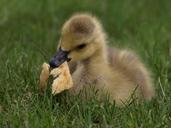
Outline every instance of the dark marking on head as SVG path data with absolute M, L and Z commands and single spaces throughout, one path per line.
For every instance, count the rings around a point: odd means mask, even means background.
M 93 32 L 95 25 L 94 24 L 89 17 L 77 17 L 71 20 L 73 21 L 70 22 L 70 26 L 71 32 L 75 33 L 84 34 L 91 34 Z

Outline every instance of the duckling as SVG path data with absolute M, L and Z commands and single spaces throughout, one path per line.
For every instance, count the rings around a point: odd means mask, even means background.
M 150 100 L 154 95 L 154 90 L 152 82 L 149 71 L 147 69 L 137 56 L 136 54 L 131 51 L 127 50 L 122 50 L 114 48 L 112 49 L 107 47 L 107 42 L 106 35 L 99 20 L 94 16 L 90 14 L 75 14 L 65 22 L 62 28 L 60 40 L 58 46 L 59 50 L 50 63 L 50 67 L 56 67 L 63 63 L 66 59 L 69 63 L 73 81 L 74 85 L 72 89 L 70 89 L 70 94 L 76 94 L 80 92 L 84 88 L 88 86 L 94 85 L 97 90 L 102 90 L 108 93 L 110 97 L 110 101 L 115 101 L 119 106 L 128 100 L 132 94 L 134 92 L 137 97 Z

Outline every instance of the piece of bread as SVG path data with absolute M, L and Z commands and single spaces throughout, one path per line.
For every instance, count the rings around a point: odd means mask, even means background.
M 39 80 L 40 83 L 39 84 L 40 94 L 43 95 L 47 85 L 47 81 L 49 77 L 50 71 L 50 65 L 46 63 L 43 63 L 42 68 L 42 70 L 40 76 L 40 82 Z
M 65 62 L 57 68 L 53 69 L 50 73 L 50 75 L 51 75 L 55 78 L 52 85 L 52 94 L 54 95 L 59 93 L 65 90 L 70 89 L 73 85 L 72 77 L 71 76 L 67 62 Z
M 40 94 L 44 94 L 44 90 L 45 91 L 47 85 L 47 81 L 49 77 L 49 75 L 52 75 L 55 79 L 53 80 L 52 87 L 52 94 L 54 95 L 59 93 L 67 89 L 69 89 L 73 86 L 73 82 L 71 76 L 67 62 L 65 62 L 57 68 L 55 68 L 51 70 L 49 64 L 45 63 L 44 64 L 43 62 L 42 69 L 40 76 Z

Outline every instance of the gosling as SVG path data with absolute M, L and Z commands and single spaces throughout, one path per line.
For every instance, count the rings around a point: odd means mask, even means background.
M 108 94 L 110 101 L 115 101 L 117 105 L 121 105 L 127 102 L 134 92 L 135 96 L 141 99 L 145 99 L 150 100 L 154 95 L 154 90 L 152 82 L 149 71 L 147 69 L 137 56 L 132 52 L 128 50 L 122 50 L 114 48 L 112 49 L 107 47 L 106 33 L 104 31 L 100 22 L 96 17 L 89 14 L 75 14 L 63 24 L 61 35 L 58 46 L 58 50 L 56 54 L 50 63 L 50 67 L 56 67 L 63 63 L 63 62 L 67 60 L 71 67 L 72 77 L 74 85 L 70 92 L 72 94 L 76 94 L 86 87 L 93 86 L 98 90 L 102 90 Z

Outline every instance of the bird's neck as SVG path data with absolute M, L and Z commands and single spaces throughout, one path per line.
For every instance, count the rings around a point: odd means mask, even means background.
M 84 64 L 85 69 L 90 70 L 88 71 L 99 70 L 103 70 L 100 68 L 104 68 L 102 67 L 108 64 L 107 53 L 106 45 L 104 44 L 105 45 L 101 47 L 97 50 L 96 51 L 92 56 L 83 61 L 82 62 L 83 66 Z

